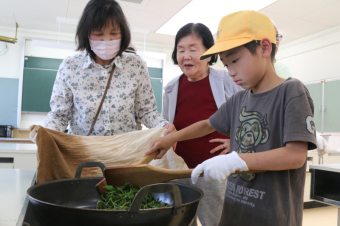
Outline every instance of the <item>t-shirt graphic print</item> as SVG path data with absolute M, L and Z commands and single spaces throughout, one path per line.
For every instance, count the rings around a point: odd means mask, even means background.
M 241 124 L 236 130 L 236 134 L 235 139 L 239 146 L 236 152 L 241 154 L 244 153 L 256 153 L 256 147 L 267 142 L 269 138 L 270 131 L 266 126 L 268 125 L 267 118 L 267 113 L 263 117 L 259 112 L 253 111 L 246 112 L 246 107 L 243 107 L 239 117 L 239 120 Z M 255 179 L 255 173 L 251 173 L 249 174 L 245 174 L 233 175 L 233 177 L 240 177 L 246 181 L 251 181 Z

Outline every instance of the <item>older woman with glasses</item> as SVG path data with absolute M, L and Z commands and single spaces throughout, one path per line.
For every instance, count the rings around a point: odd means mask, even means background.
M 293 77 L 289 69 L 286 65 L 281 62 L 278 62 L 275 58 L 274 63 L 275 70 L 277 74 L 277 75 L 281 77 L 286 79 L 290 77 Z M 275 53 L 276 55 L 279 48 L 280 43 L 283 37 L 283 35 L 279 33 L 276 26 L 274 22 L 272 21 L 274 25 L 276 32 L 276 46 Z
M 172 56 L 173 63 L 178 65 L 183 73 L 168 83 L 165 89 L 163 104 L 163 116 L 179 130 L 199 121 L 209 118 L 229 97 L 242 88 L 236 85 L 225 70 L 215 70 L 209 66 L 213 64 L 217 61 L 217 55 L 211 57 L 200 61 L 200 56 L 208 49 L 214 45 L 213 37 L 210 31 L 205 25 L 198 23 L 189 23 L 180 29 L 177 34 L 175 40 L 175 44 Z M 199 164 L 208 159 L 220 154 L 225 154 L 229 152 L 229 142 L 228 137 L 216 132 L 203 137 L 186 141 L 178 142 L 176 150 L 176 154 L 182 157 L 187 164 L 189 168 L 194 168 Z M 197 214 L 203 226 L 217 226 L 220 220 L 224 198 L 226 184 L 220 184 L 216 182 L 207 183 L 201 178 L 195 186 L 203 190 L 204 196 L 200 203 Z M 190 179 L 183 179 L 181 182 L 192 185 Z M 197 225 L 195 221 L 192 225 Z

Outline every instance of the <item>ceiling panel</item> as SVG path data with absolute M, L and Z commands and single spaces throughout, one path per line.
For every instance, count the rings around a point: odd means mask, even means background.
M 322 31 L 335 26 L 340 26 L 340 0 L 279 0 L 259 11 L 274 20 L 283 36 L 282 44 Z M 58 32 L 58 24 L 55 17 L 64 17 L 78 19 L 89 0 L 0 0 L 0 26 L 10 27 L 15 28 L 14 13 L 20 28 Z M 150 31 L 147 35 L 147 42 L 151 42 L 155 44 L 163 44 L 168 46 L 172 46 L 174 41 L 174 36 L 163 35 L 153 33 L 169 19 L 192 0 L 149 0 L 144 4 L 137 4 L 125 2 L 118 0 L 131 26 L 149 29 Z M 74 34 L 77 26 L 73 25 L 61 24 L 60 32 Z M 143 34 L 133 34 L 133 39 L 139 42 L 143 42 L 144 38 Z M 232 0 L 224 0 L 224 1 L 232 3 Z
M 82 12 L 86 5 L 88 1 L 86 0 L 70 0 L 67 12 L 67 15 L 65 15 L 60 17 L 65 17 L 75 19 L 80 19 Z
M 139 10 L 135 10 L 129 9 L 128 12 L 128 20 L 131 26 L 136 27 L 147 28 L 151 31 L 154 32 L 160 26 L 166 22 L 166 21 L 172 17 L 172 14 L 166 13 L 168 14 L 156 12 L 148 12 Z
M 326 25 L 331 27 L 338 26 L 340 21 L 340 1 L 338 1 L 334 3 L 316 11 L 317 12 L 310 13 L 302 17 L 301 18 L 301 19 L 320 24 Z
M 294 35 L 290 30 L 291 26 L 291 24 L 297 23 L 299 20 L 299 19 L 283 15 L 271 12 L 264 10 L 260 10 L 260 12 L 264 14 L 274 21 L 279 32 L 279 33 L 283 35 L 283 40 L 282 38 L 281 44 L 285 44 L 285 43 L 289 42 L 289 40 L 293 39 Z
M 15 8 L 16 9 L 20 10 L 20 14 L 24 13 L 33 17 L 40 17 L 40 19 L 44 18 L 43 19 L 56 17 L 56 15 L 66 16 L 68 1 L 69 0 L 57 0 L 59 1 L 51 0 L 19 0 L 14 0 Z M 15 4 L 16 1 L 19 5 Z
M 8 1 L 4 0 L 0 0 L 0 15 L 2 22 L 5 18 L 5 22 L 0 24 L 0 26 L 13 26 L 13 12 L 15 15 L 15 17 L 20 27 L 30 29 L 38 29 L 43 30 L 47 27 L 42 24 L 46 24 L 48 22 L 52 25 L 56 20 L 57 15 L 66 15 L 66 12 L 68 0 L 57 0 L 59 1 L 51 0 L 14 0 Z
M 117 1 L 122 8 L 125 8 L 130 4 L 132 3 L 125 2 L 118 0 Z
M 335 2 L 340 1 L 338 0 L 280 0 L 264 8 L 264 10 L 272 12 L 279 14 L 297 18 L 302 17 L 302 16 L 318 10 L 321 8 L 325 7 Z
M 302 20 L 297 20 L 297 22 L 289 26 L 289 30 L 286 32 L 288 33 L 287 36 L 293 38 L 294 38 L 294 40 L 298 39 L 317 33 L 327 29 L 331 27 L 327 26 L 311 22 Z
M 169 4 L 169 0 L 149 0 L 143 5 L 130 3 L 127 8 L 130 9 L 138 10 L 142 10 L 147 12 L 164 13 L 168 14 L 172 12 L 177 12 L 190 2 L 192 1 L 190 0 L 171 0 L 171 4 Z

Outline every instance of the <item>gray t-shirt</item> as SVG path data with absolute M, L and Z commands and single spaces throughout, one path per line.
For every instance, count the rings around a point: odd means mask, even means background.
M 230 150 L 240 153 L 251 153 L 267 151 L 285 146 L 285 142 L 298 141 L 308 142 L 308 150 L 316 149 L 315 127 L 313 119 L 314 109 L 313 101 L 306 87 L 297 79 L 290 78 L 272 90 L 259 94 L 254 94 L 249 90 L 240 91 L 227 100 L 209 120 L 212 126 L 219 132 L 223 134 L 230 134 Z M 237 226 L 244 225 L 253 226 L 297 226 L 302 225 L 303 197 L 306 169 L 306 162 L 303 167 L 294 170 L 268 171 L 264 173 L 233 175 L 228 177 L 227 187 L 223 212 L 220 225 Z

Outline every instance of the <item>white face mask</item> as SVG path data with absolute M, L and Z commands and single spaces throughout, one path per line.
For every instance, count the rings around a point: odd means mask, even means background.
M 89 39 L 90 45 L 93 52 L 99 57 L 103 60 L 109 60 L 115 57 L 118 53 L 120 49 L 121 41 L 121 39 L 114 40 L 110 41 L 96 41 Z

